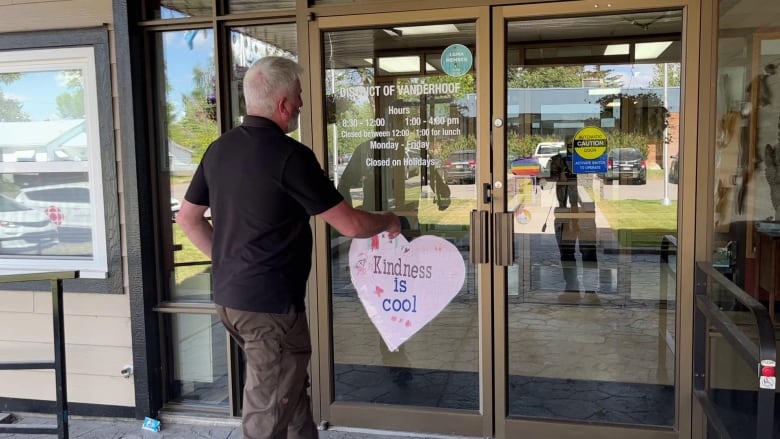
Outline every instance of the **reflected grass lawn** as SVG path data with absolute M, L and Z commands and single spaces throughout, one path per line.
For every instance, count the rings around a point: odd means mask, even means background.
M 194 262 L 209 261 L 208 257 L 201 252 L 186 236 L 178 224 L 173 224 L 174 245 L 181 245 L 181 250 L 174 252 L 174 263 Z M 211 267 L 210 263 L 203 265 L 187 266 L 177 267 L 175 275 L 176 279 L 176 284 L 180 284 L 195 275 L 208 271 Z
M 609 227 L 616 231 L 621 245 L 629 247 L 659 247 L 663 235 L 668 234 L 677 235 L 677 201 L 673 200 L 670 205 L 665 206 L 658 200 L 602 200 L 597 203 L 597 208 L 609 223 Z

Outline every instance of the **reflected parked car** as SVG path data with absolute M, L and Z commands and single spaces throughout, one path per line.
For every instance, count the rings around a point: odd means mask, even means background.
M 40 250 L 50 247 L 59 243 L 57 227 L 45 213 L 25 206 L 5 196 L 0 195 L 0 254 L 11 253 L 31 250 Z
M 419 152 L 415 150 L 406 149 L 404 152 L 405 156 L 404 167 L 404 178 L 408 179 L 411 177 L 419 175 L 421 165 L 419 164 L 421 159 Z
M 629 180 L 636 184 L 645 184 L 647 177 L 646 161 L 641 151 L 636 148 L 617 148 L 609 151 L 607 157 L 607 171 L 603 176 L 605 182 L 610 182 L 617 179 L 621 182 Z
M 532 157 L 537 159 L 540 166 L 540 171 L 539 176 L 547 179 L 550 175 L 550 159 L 554 156 L 560 154 L 566 155 L 566 146 L 564 142 L 539 142 L 537 145 Z
M 449 154 L 443 165 L 444 173 L 444 178 L 447 183 L 474 183 L 476 174 L 476 150 L 458 150 Z
M 28 187 L 21 189 L 15 200 L 26 207 L 35 209 L 46 214 L 57 227 L 59 231 L 61 240 L 72 240 L 83 241 L 91 238 L 92 222 L 92 210 L 90 200 L 90 188 L 88 182 L 76 182 L 52 185 Z
M 180 211 L 181 205 L 180 201 L 177 199 L 173 197 L 171 197 L 170 205 L 172 220 L 175 221 L 178 213 Z

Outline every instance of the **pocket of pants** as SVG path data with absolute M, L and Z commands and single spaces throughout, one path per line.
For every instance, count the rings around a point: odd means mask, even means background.
M 284 350 L 295 353 L 310 353 L 312 349 L 310 335 L 305 313 L 296 313 L 293 318 L 295 319 L 290 328 L 284 336 L 282 340 L 282 346 Z

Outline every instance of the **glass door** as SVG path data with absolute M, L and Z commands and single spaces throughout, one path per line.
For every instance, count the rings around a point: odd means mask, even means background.
M 675 437 L 680 417 L 678 358 L 678 302 L 675 254 L 665 245 L 678 237 L 678 179 L 669 179 L 670 160 L 685 149 L 680 127 L 684 120 L 682 87 L 684 29 L 688 15 L 684 4 L 655 5 L 653 10 L 635 10 L 613 1 L 608 8 L 575 10 L 556 6 L 507 7 L 494 9 L 493 132 L 493 176 L 495 223 L 494 307 L 496 367 L 496 438 L 526 437 Z
M 487 211 L 489 196 L 479 182 L 489 180 L 489 133 L 480 117 L 488 108 L 488 74 L 482 72 L 488 65 L 488 10 L 484 8 L 374 15 L 357 17 L 320 18 L 312 24 L 313 47 L 319 47 L 322 55 L 313 58 L 313 105 L 322 105 L 323 125 L 314 127 L 315 138 L 324 140 L 325 164 L 334 185 L 353 206 L 370 211 L 392 211 L 402 217 L 403 235 L 386 253 L 382 241 L 357 243 L 327 228 L 326 271 L 318 272 L 327 281 L 327 297 L 319 296 L 319 332 L 331 349 L 321 358 L 322 417 L 332 423 L 360 427 L 488 436 L 492 435 L 491 355 L 489 321 L 489 265 L 475 263 L 472 245 L 472 211 Z M 411 263 L 407 254 L 424 254 L 421 236 L 436 238 L 436 251 Z M 352 280 L 359 274 L 372 279 L 371 289 L 363 289 Z M 463 280 L 448 281 L 449 271 L 460 272 Z M 391 288 L 380 288 L 380 278 L 389 279 Z
M 681 127 L 695 120 L 695 95 L 683 111 L 682 72 L 698 66 L 684 62 L 686 36 L 698 20 L 685 1 L 660 0 L 642 10 L 619 0 L 601 9 L 569 2 L 317 18 L 310 23 L 313 114 L 323 116 L 313 127 L 314 144 L 334 184 L 354 206 L 371 211 L 391 210 L 403 217 L 405 241 L 397 248 L 414 250 L 415 239 L 432 236 L 454 248 L 456 258 L 442 257 L 450 267 L 463 264 L 463 281 L 451 292 L 440 278 L 403 290 L 405 260 L 368 255 L 385 245 L 381 239 L 365 242 L 362 260 L 351 241 L 318 222 L 316 321 L 320 361 L 314 366 L 320 417 L 334 425 L 500 438 L 539 437 L 668 438 L 687 435 L 691 382 L 679 370 L 689 370 L 677 346 L 691 334 L 690 325 L 677 319 L 692 301 L 678 296 L 677 257 L 668 247 L 686 223 L 677 214 L 680 175 L 670 175 L 671 164 L 696 145 L 682 138 Z M 393 275 L 391 289 L 356 285 L 355 273 Z M 411 334 L 399 341 L 395 336 L 418 323 L 420 299 L 444 296 Z

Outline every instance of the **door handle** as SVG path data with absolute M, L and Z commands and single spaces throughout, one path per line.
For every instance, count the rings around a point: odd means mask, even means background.
M 502 266 L 510 266 L 514 264 L 514 214 L 511 212 L 498 212 L 494 214 L 494 234 L 495 238 L 494 249 L 494 260 L 497 265 Z
M 473 264 L 488 263 L 490 255 L 489 248 L 489 212 L 485 211 L 472 210 L 470 215 L 469 252 L 469 261 Z

